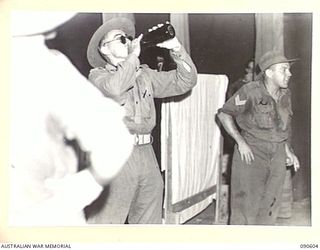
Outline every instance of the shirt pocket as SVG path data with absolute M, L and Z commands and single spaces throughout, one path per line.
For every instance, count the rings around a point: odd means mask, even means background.
M 256 123 L 259 128 L 264 129 L 270 129 L 274 127 L 274 109 L 272 103 L 262 104 L 261 103 L 256 106 L 254 118 Z

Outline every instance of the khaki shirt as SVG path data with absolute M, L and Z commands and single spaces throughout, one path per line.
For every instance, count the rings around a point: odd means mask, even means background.
M 179 52 L 169 51 L 177 66 L 176 70 L 158 72 L 149 68 L 147 65 L 140 65 L 140 61 L 136 56 L 131 54 L 126 61 L 122 62 L 116 67 L 112 65 L 108 64 L 104 67 L 95 68 L 90 71 L 89 80 L 106 96 L 115 100 L 121 105 L 125 107 L 126 115 L 124 120 L 131 133 L 144 134 L 150 133 L 156 124 L 156 119 L 154 102 L 154 98 L 161 98 L 184 94 L 192 88 L 196 84 L 197 78 L 197 71 L 190 57 L 182 46 Z
M 254 81 L 245 85 L 230 98 L 218 112 L 223 112 L 233 116 L 244 134 L 246 133 L 259 139 L 274 142 L 286 141 L 290 137 L 291 129 L 291 118 L 293 114 L 291 107 L 291 93 L 289 89 L 281 89 L 280 99 L 276 102 L 267 91 L 263 83 L 258 81 Z

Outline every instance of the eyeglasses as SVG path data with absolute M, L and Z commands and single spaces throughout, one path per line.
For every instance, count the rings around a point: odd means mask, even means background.
M 104 42 L 103 45 L 104 45 L 106 44 L 114 41 L 118 41 L 119 40 L 122 44 L 126 44 L 127 40 L 127 39 L 131 41 L 133 40 L 133 37 L 131 36 L 122 35 L 112 40 Z

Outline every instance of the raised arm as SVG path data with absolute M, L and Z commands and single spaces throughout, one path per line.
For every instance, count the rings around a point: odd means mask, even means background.
M 160 98 L 178 95 L 184 94 L 195 86 L 197 82 L 197 71 L 195 66 L 192 60 L 178 40 L 175 38 L 168 41 L 161 43 L 159 47 L 162 47 L 170 49 L 170 54 L 173 59 L 177 65 L 177 69 L 166 72 L 158 72 L 154 70 L 149 69 L 149 74 L 150 74 L 155 97 Z

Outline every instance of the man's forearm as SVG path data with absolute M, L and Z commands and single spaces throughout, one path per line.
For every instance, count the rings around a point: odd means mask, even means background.
M 222 124 L 225 129 L 230 136 L 235 140 L 237 144 L 238 144 L 245 140 L 244 139 L 241 135 L 235 124 L 234 120 L 232 116 L 223 112 L 218 113 L 218 117 Z
M 290 152 L 293 153 L 294 153 L 290 143 L 289 142 L 285 142 L 285 149 L 287 156 Z

